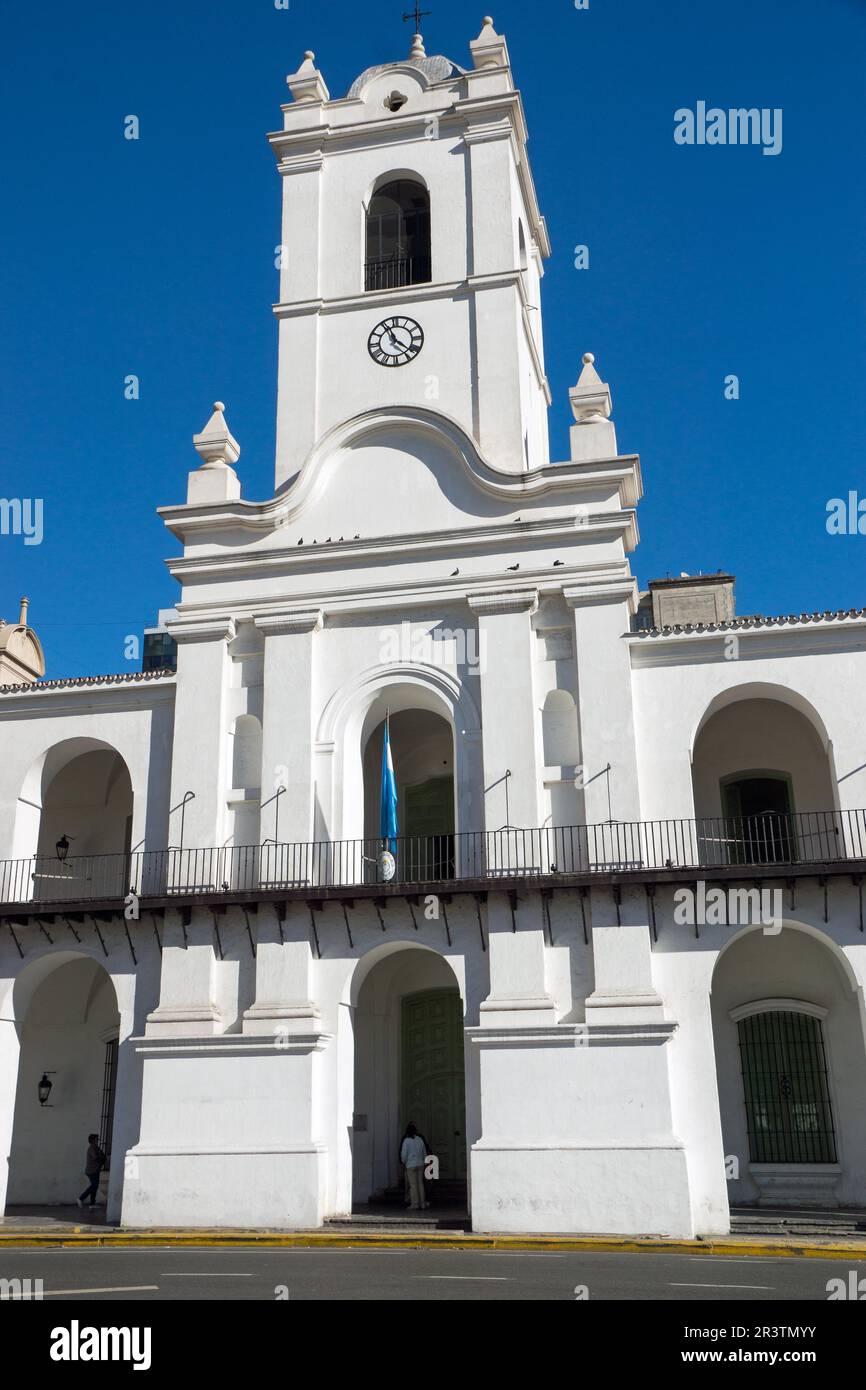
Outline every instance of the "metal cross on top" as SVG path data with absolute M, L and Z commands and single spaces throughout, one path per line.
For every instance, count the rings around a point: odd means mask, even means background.
M 420 34 L 421 24 L 421 18 L 430 16 L 432 12 L 424 11 L 420 9 L 420 0 L 416 0 L 414 11 L 403 14 L 403 21 L 406 22 L 414 19 L 415 25 L 415 32 Z

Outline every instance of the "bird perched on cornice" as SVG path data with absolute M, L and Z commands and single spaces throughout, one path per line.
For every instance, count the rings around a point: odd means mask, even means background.
M 519 570 L 520 566 L 518 563 L 512 566 L 506 568 L 511 572 Z

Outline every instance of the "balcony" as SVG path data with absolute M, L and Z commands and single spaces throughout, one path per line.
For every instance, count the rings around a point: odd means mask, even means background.
M 381 259 L 370 260 L 365 263 L 365 288 L 367 292 L 401 288 L 430 281 L 432 270 L 430 257 L 390 257 Z
M 131 888 L 140 898 L 166 902 L 198 897 L 264 896 L 297 897 L 418 890 L 435 884 L 443 891 L 477 891 L 497 886 L 590 884 L 598 880 L 683 881 L 684 871 L 732 880 L 759 877 L 786 877 L 811 867 L 813 873 L 842 866 L 866 868 L 866 810 L 747 817 L 608 823 L 560 828 L 516 829 L 397 839 L 390 848 L 379 839 L 157 851 L 123 855 L 72 856 L 61 862 L 55 855 L 0 861 L 0 909 L 121 902 Z

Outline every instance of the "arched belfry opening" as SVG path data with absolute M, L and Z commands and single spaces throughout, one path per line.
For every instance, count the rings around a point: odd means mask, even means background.
M 390 180 L 376 190 L 367 209 L 366 234 L 365 289 L 371 291 L 398 288 L 431 281 L 432 272 L 430 198 L 427 188 L 420 182 L 407 177 Z

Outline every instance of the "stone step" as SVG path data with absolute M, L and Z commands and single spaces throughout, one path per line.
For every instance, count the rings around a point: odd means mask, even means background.
M 866 1212 L 854 1211 L 778 1209 L 763 1210 L 757 1208 L 734 1210 L 731 1214 L 731 1230 L 733 1234 L 779 1235 L 828 1238 L 837 1237 L 848 1238 L 862 1236 L 866 1230 Z
M 349 1216 L 330 1218 L 325 1223 L 325 1229 L 337 1231 L 383 1231 L 404 1234 L 411 1233 L 428 1234 L 445 1230 L 462 1234 L 472 1228 L 467 1214 L 458 1212 L 445 1214 L 427 1213 L 416 1215 L 411 1213 L 395 1214 L 385 1211 L 368 1212 L 356 1212 Z

